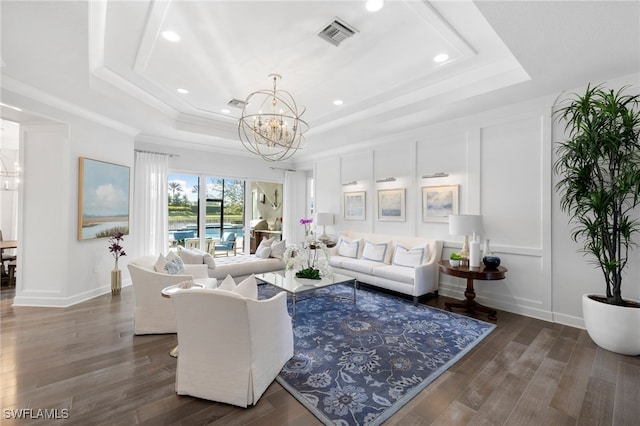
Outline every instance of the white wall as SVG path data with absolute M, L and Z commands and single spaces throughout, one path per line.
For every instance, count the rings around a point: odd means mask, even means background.
M 336 223 L 331 231 L 352 230 L 401 235 L 417 235 L 445 240 L 444 258 L 461 247 L 461 237 L 448 235 L 448 224 L 423 222 L 421 215 L 423 186 L 459 184 L 460 213 L 484 215 L 485 238 L 490 238 L 492 251 L 501 257 L 503 265 L 509 269 L 505 280 L 489 282 L 476 281 L 477 300 L 481 303 L 508 311 L 583 328 L 580 298 L 583 292 L 605 292 L 600 271 L 593 268 L 578 251 L 579 246 L 570 239 L 567 216 L 560 211 L 552 173 L 554 141 L 562 140 L 562 125 L 553 122 L 552 113 L 556 95 L 532 100 L 403 134 L 363 151 L 344 154 L 337 159 L 320 159 L 315 164 L 317 210 L 335 212 Z M 382 222 L 377 220 L 377 191 L 386 188 L 406 188 L 406 220 L 402 222 Z M 366 191 L 366 219 L 362 221 L 346 221 L 343 216 L 342 194 L 353 191 Z M 623 285 L 624 297 L 640 299 L 639 271 L 640 250 L 636 250 Z M 464 280 L 440 274 L 440 294 L 463 299 Z M 615 88 L 627 84 L 637 84 L 638 75 L 609 82 L 608 87 Z M 420 178 L 436 172 L 449 172 L 449 177 L 426 179 Z M 376 183 L 377 179 L 394 176 L 396 182 Z M 357 185 L 347 186 L 341 184 L 357 180 Z M 583 88 L 569 91 L 580 93 Z
M 429 128 L 402 139 L 374 147 L 367 151 L 341 157 L 341 182 L 358 181 L 358 185 L 348 186 L 322 182 L 322 176 L 318 175 L 318 209 L 326 210 L 320 201 L 328 198 L 327 193 L 359 191 L 366 191 L 366 219 L 362 221 L 348 221 L 344 219 L 341 206 L 337 213 L 337 226 L 342 230 L 350 229 L 395 235 L 413 235 L 438 238 L 445 241 L 445 257 L 461 247 L 461 237 L 448 235 L 448 223 L 422 222 L 422 186 L 459 185 L 459 209 L 461 214 L 483 214 L 485 234 L 482 238 L 490 238 L 493 252 L 501 257 L 509 272 L 505 281 L 476 283 L 478 301 L 502 309 L 551 320 L 550 287 L 544 284 L 543 245 L 543 208 L 550 209 L 549 203 L 544 204 L 543 196 L 544 144 L 549 141 L 543 137 L 547 108 L 543 101 L 535 105 L 525 105 L 518 108 L 475 117 L 471 117 Z M 377 220 L 377 190 L 405 187 L 406 211 L 404 222 L 387 222 Z M 463 280 L 442 275 L 440 287 L 440 294 L 462 298 L 465 285 Z M 436 172 L 449 172 L 449 177 L 423 179 L 422 175 L 429 175 Z M 386 177 L 395 177 L 395 182 L 375 182 Z
M 133 167 L 133 136 L 70 114 L 47 110 L 48 115 L 53 118 L 57 115 L 61 122 L 56 124 L 44 123 L 22 123 L 21 128 L 21 143 L 20 152 L 24 181 L 20 192 L 19 245 L 20 272 L 17 277 L 15 305 L 46 306 L 66 306 L 110 291 L 110 271 L 113 267 L 114 261 L 108 250 L 106 239 L 77 240 L 78 208 L 78 163 L 81 156 Z M 126 256 L 120 264 L 125 281 L 128 281 L 127 260 Z M 135 236 L 133 232 L 124 239 L 125 250 Z M 32 110 L 37 111 L 39 107 L 36 103 Z

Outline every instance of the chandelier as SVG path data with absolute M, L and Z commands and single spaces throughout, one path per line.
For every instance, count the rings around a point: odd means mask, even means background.
M 266 89 L 252 92 L 246 99 L 238 125 L 238 132 L 240 140 L 246 149 L 250 152 L 260 156 L 267 161 L 279 161 L 288 159 L 298 150 L 305 146 L 304 134 L 309 128 L 308 124 L 300 118 L 305 111 L 303 106 L 300 113 L 294 99 L 289 92 L 276 89 L 277 80 L 282 77 L 276 73 L 268 76 L 273 79 L 273 90 Z

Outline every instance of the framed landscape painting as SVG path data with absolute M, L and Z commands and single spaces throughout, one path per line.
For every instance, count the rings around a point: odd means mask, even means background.
M 422 204 L 423 222 L 448 222 L 448 216 L 458 214 L 459 210 L 458 203 L 458 185 L 448 185 L 446 186 L 431 186 L 422 188 Z
M 93 239 L 97 238 L 110 237 L 114 232 L 129 233 L 129 167 L 121 165 L 80 157 L 79 162 L 78 240 Z
M 344 192 L 344 218 L 347 220 L 365 220 L 365 191 L 359 191 L 355 192 Z
M 405 221 L 405 189 L 389 189 L 387 190 L 378 190 L 378 221 Z

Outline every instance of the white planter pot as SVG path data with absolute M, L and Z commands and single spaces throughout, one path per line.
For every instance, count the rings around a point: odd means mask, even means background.
M 610 351 L 621 354 L 635 356 L 640 354 L 640 308 L 634 308 L 611 305 L 590 299 L 588 294 L 583 294 L 582 299 L 583 317 L 587 331 L 592 340 L 599 346 Z

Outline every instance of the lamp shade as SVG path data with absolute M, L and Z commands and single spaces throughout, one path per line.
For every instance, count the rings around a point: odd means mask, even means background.
M 334 223 L 334 217 L 333 213 L 317 213 L 316 216 L 316 225 L 322 226 L 331 225 Z
M 474 233 L 478 234 L 482 234 L 483 230 L 482 215 L 449 215 L 449 234 L 453 235 L 466 236 Z

